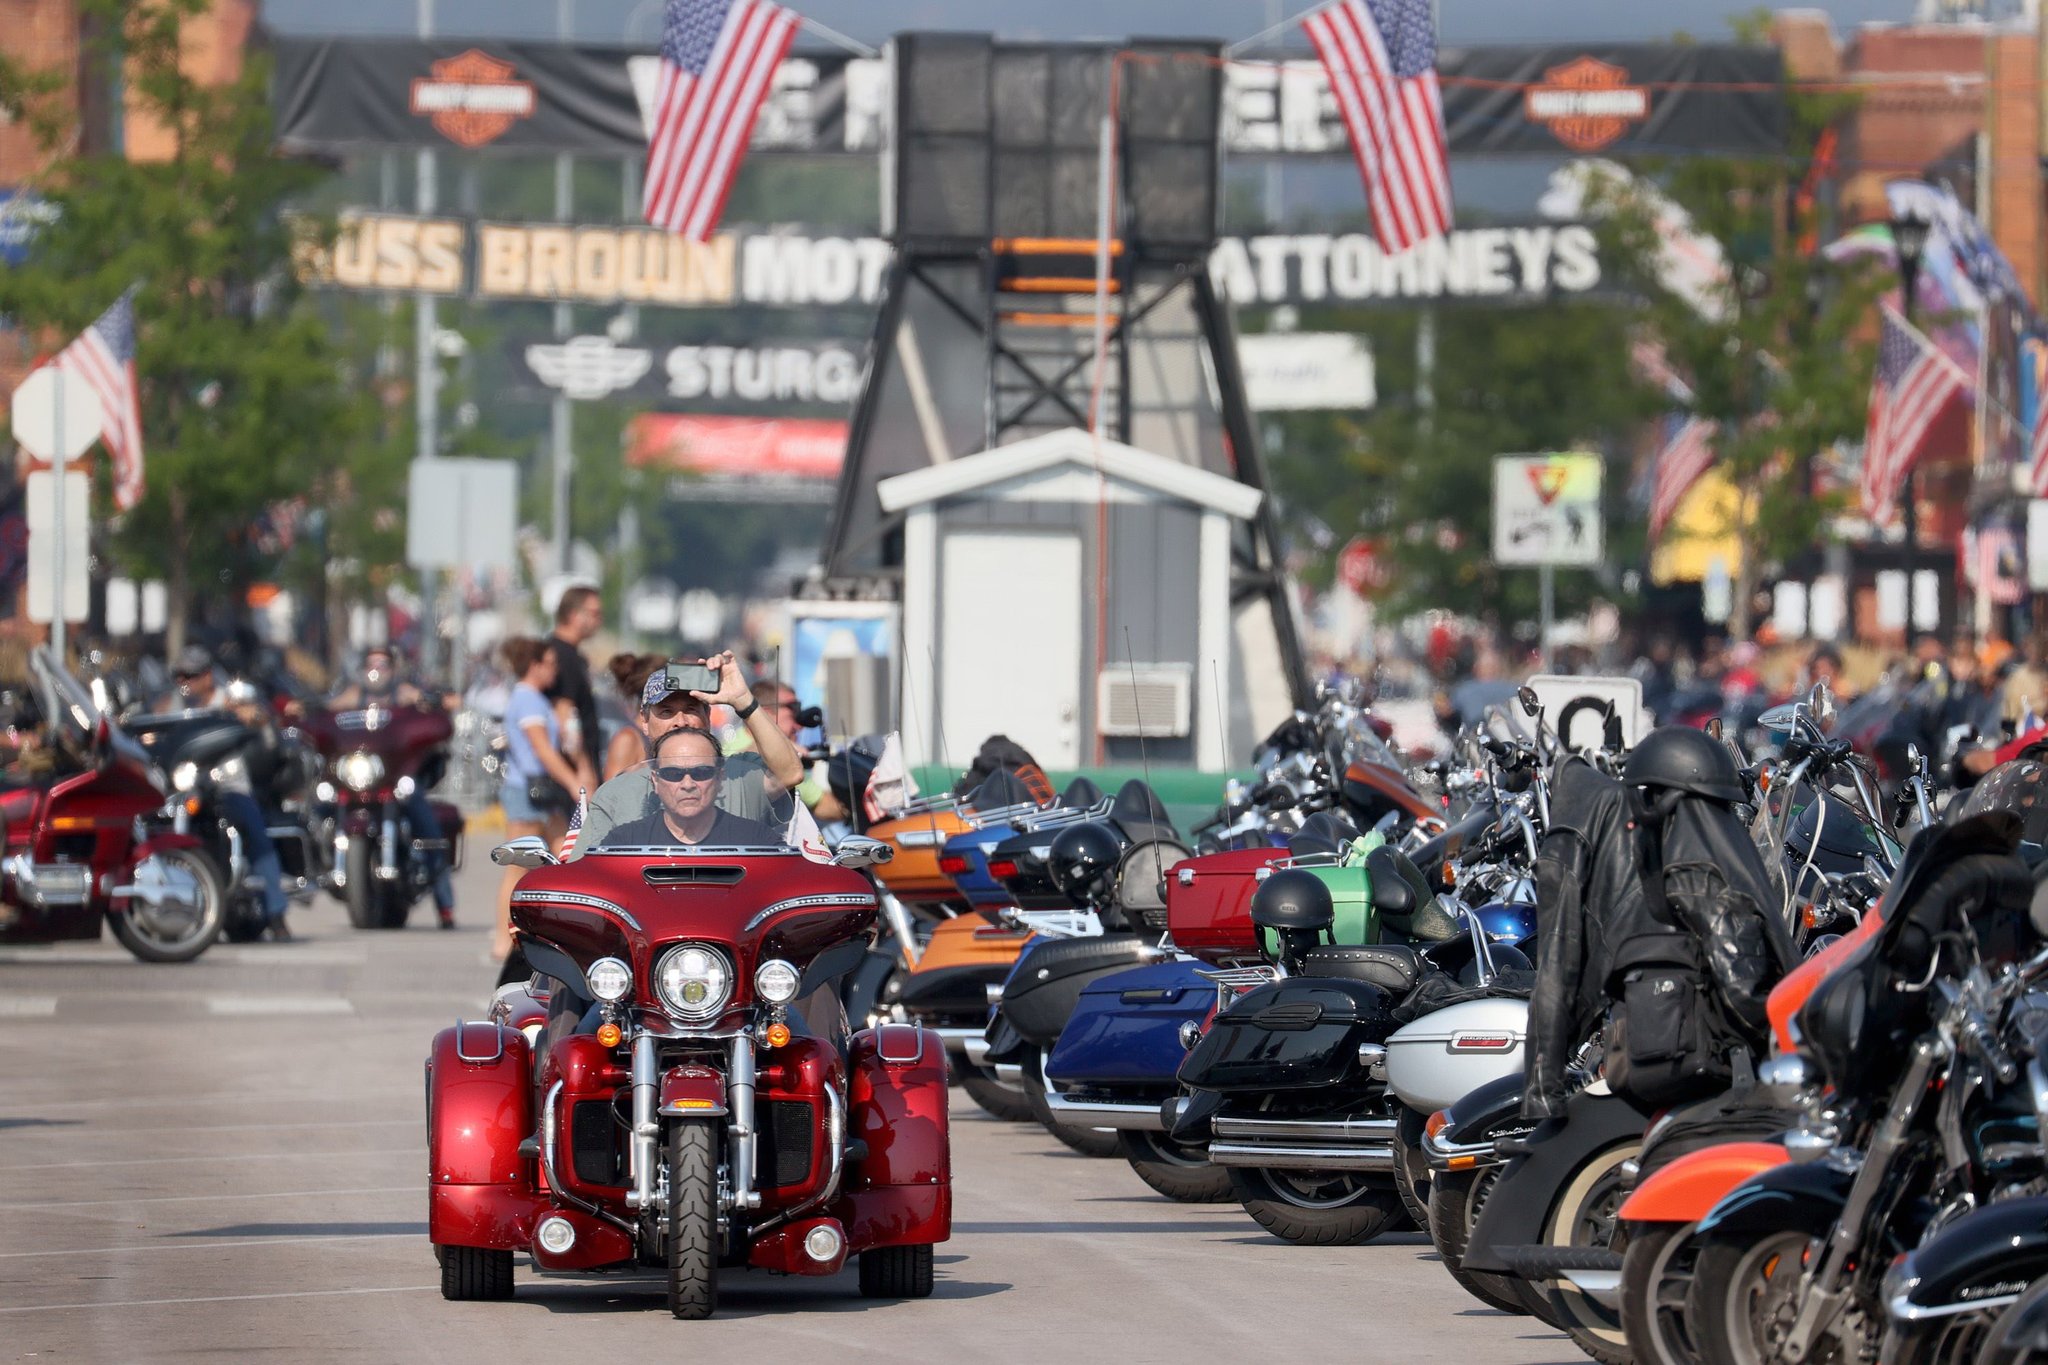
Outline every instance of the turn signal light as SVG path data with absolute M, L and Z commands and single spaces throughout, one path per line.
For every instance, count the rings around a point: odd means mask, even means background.
M 606 1022 L 597 1029 L 596 1037 L 602 1047 L 609 1048 L 616 1048 L 621 1043 L 623 1035 L 620 1027 L 616 1023 Z
M 778 1049 L 788 1045 L 792 1038 L 791 1029 L 785 1024 L 779 1022 L 770 1025 L 765 1032 L 765 1040 L 768 1047 L 772 1049 Z
M 1446 1163 L 1447 1168 L 1451 1170 L 1463 1170 L 1475 1167 L 1478 1162 L 1478 1157 L 1470 1155 L 1461 1155 L 1450 1157 Z
M 184 804 L 186 815 L 191 816 L 196 816 L 200 813 L 201 801 L 196 795 L 187 798 Z
M 1454 889 L 1457 883 L 1457 873 L 1454 865 L 1447 860 L 1441 867 L 1441 883 L 1447 889 Z

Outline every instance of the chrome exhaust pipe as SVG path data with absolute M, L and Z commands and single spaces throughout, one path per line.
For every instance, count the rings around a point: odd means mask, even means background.
M 1388 1149 L 1345 1147 L 1323 1147 L 1213 1141 L 1208 1146 L 1208 1158 L 1214 1165 L 1290 1170 L 1328 1170 L 1391 1173 L 1394 1167 L 1392 1151 Z
M 1164 1128 L 1160 1106 L 1153 1105 L 1077 1100 L 1063 1095 L 1055 1089 L 1051 1079 L 1042 1080 L 1043 1092 L 1051 1118 L 1061 1126 L 1080 1129 L 1107 1129 L 1162 1132 Z
M 1327 1147 L 1346 1147 L 1356 1145 L 1386 1146 L 1390 1151 L 1397 1127 L 1396 1120 L 1356 1118 L 1323 1120 L 1307 1119 L 1269 1119 L 1219 1115 L 1213 1119 L 1213 1131 L 1220 1138 L 1280 1142 L 1305 1142 Z

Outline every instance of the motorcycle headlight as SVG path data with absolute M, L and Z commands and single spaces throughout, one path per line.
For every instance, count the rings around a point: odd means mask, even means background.
M 586 970 L 586 978 L 596 999 L 605 1003 L 615 1003 L 623 999 L 631 989 L 632 973 L 628 964 L 616 958 L 606 957 L 597 960 Z
M 368 789 L 381 779 L 384 773 L 384 766 L 380 756 L 364 751 L 355 751 L 342 756 L 335 764 L 335 772 L 338 779 L 352 791 L 361 792 Z
M 671 1015 L 683 1022 L 702 1022 L 715 1017 L 730 999 L 733 981 L 732 970 L 724 954 L 709 945 L 687 943 L 674 946 L 664 954 L 656 968 L 656 986 L 659 996 Z
M 792 964 L 778 959 L 772 959 L 761 964 L 756 973 L 755 988 L 757 995 L 765 1002 L 776 1005 L 786 1004 L 795 998 L 800 981 L 800 974 Z
M 195 762 L 185 761 L 176 765 L 171 775 L 172 785 L 176 792 L 190 792 L 196 787 L 199 776 L 199 770 Z

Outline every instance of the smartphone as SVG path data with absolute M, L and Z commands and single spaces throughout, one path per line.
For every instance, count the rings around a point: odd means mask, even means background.
M 667 675 L 672 688 L 699 693 L 709 694 L 716 693 L 721 685 L 720 671 L 704 665 L 669 664 L 667 668 Z

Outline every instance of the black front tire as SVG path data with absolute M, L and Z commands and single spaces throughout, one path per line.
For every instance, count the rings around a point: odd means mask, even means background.
M 1626 1252 L 1627 1231 L 1615 1213 L 1627 1193 L 1622 1167 L 1640 1154 L 1640 1142 L 1633 1139 L 1596 1152 L 1567 1178 L 1545 1225 L 1545 1244 Z M 1630 1365 L 1633 1359 L 1619 1314 L 1566 1280 L 1547 1282 L 1539 1287 L 1557 1323 L 1583 1352 L 1603 1365 Z
M 1201 1148 L 1175 1143 L 1162 1134 L 1133 1130 L 1118 1133 L 1119 1150 L 1141 1180 L 1156 1192 L 1176 1202 L 1195 1204 L 1227 1203 L 1234 1198 L 1228 1169 L 1209 1164 Z
M 1808 1255 L 1818 1250 L 1818 1244 L 1803 1232 L 1786 1230 L 1756 1234 L 1708 1234 L 1700 1238 L 1688 1315 L 1701 1356 L 1720 1365 L 1762 1365 L 1776 1355 L 1766 1344 L 1776 1327 L 1796 1312 L 1803 1292 L 1802 1269 Z M 1822 1337 L 1807 1358 L 1819 1365 L 1831 1365 L 1846 1358 L 1837 1339 Z
M 1273 1235 L 1297 1245 L 1315 1246 L 1356 1245 L 1368 1242 L 1397 1224 L 1403 1212 L 1400 1198 L 1382 1176 L 1376 1180 L 1342 1172 L 1278 1171 L 1248 1167 L 1229 1167 L 1228 1172 L 1234 1194 L 1252 1218 Z
M 198 887 L 199 905 L 188 922 L 180 926 L 159 924 L 142 901 L 133 898 L 117 906 L 108 916 L 108 924 L 116 939 L 138 960 L 155 963 L 183 963 L 198 958 L 220 937 L 229 915 L 223 882 L 210 857 L 190 848 L 171 850 L 155 855 L 193 875 Z
M 513 1297 L 514 1256 L 511 1251 L 459 1246 L 437 1246 L 435 1250 L 440 1263 L 442 1296 L 449 1301 L 502 1301 Z
M 676 1319 L 701 1320 L 712 1316 L 718 1306 L 717 1171 L 718 1147 L 716 1128 L 702 1121 L 673 1124 L 665 1142 L 668 1171 L 668 1219 L 667 1270 L 669 1307 Z
M 914 1299 L 930 1297 L 934 1286 L 934 1261 L 932 1244 L 880 1248 L 864 1252 L 858 1256 L 859 1291 L 863 1297 L 878 1299 Z
M 1425 1117 L 1404 1107 L 1397 1122 L 1393 1143 L 1394 1183 L 1408 1218 L 1415 1229 L 1427 1232 L 1430 1228 L 1428 1198 L 1432 1175 L 1420 1145 Z
M 1700 1357 L 1686 1309 L 1697 1255 L 1690 1238 L 1692 1224 L 1631 1224 L 1624 1262 L 1621 1295 L 1621 1315 L 1626 1337 L 1639 1365 L 1699 1365 Z
M 1440 1257 L 1455 1281 L 1485 1305 L 1515 1315 L 1532 1315 L 1536 1293 L 1522 1281 L 1509 1277 L 1465 1270 L 1463 1260 L 1484 1199 L 1498 1179 L 1502 1168 L 1494 1166 L 1472 1171 L 1436 1174 L 1429 1189 L 1427 1226 Z

